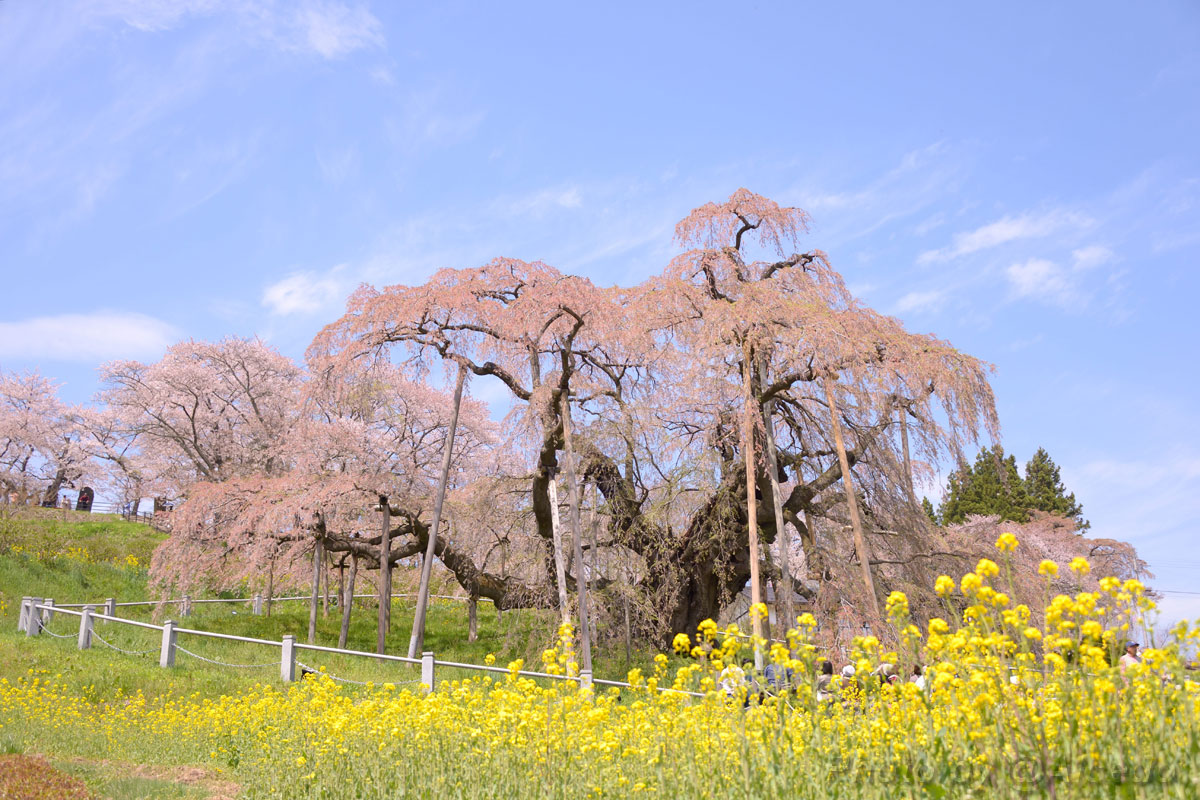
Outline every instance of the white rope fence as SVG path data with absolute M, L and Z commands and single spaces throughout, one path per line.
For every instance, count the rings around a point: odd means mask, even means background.
M 307 673 L 322 674 L 337 682 L 359 686 L 390 684 L 395 685 L 420 684 L 426 693 L 436 689 L 435 668 L 443 668 L 504 674 L 520 677 L 572 682 L 585 689 L 600 686 L 635 689 L 643 688 L 619 681 L 594 680 L 590 670 L 571 676 L 523 670 L 511 670 L 498 666 L 436 660 L 433 652 L 425 652 L 419 660 L 401 656 L 298 643 L 293 635 L 286 635 L 281 642 L 178 627 L 171 619 L 159 625 L 117 617 L 112 611 L 117 604 L 109 597 L 104 604 L 73 604 L 55 605 L 53 601 L 27 596 L 21 602 L 18 627 L 28 638 L 47 631 L 43 615 L 58 613 L 80 617 L 78 646 L 81 650 L 90 648 L 93 640 L 126 655 L 139 656 L 160 652 L 159 665 L 165 668 L 174 667 L 177 651 L 203 662 L 232 669 L 259 669 L 279 664 L 282 681 L 291 682 Z M 297 649 L 407 664 L 420 667 L 420 678 L 410 680 L 358 681 L 313 668 L 295 658 Z M 229 663 L 208 657 L 177 645 L 178 635 L 205 637 L 241 643 L 282 648 L 279 661 L 250 664 Z M 95 620 L 153 630 L 161 634 L 161 647 L 144 650 L 130 650 L 106 640 L 95 629 Z M 667 687 L 656 687 L 656 691 L 705 698 L 706 694 Z M 53 634 L 55 638 L 66 639 L 69 635 Z M 103 607 L 107 613 L 97 613 L 96 607 Z M 305 672 L 296 675 L 297 665 Z
M 220 666 L 239 669 L 252 669 L 270 667 L 279 665 L 277 661 L 268 662 L 259 664 L 235 664 L 209 658 L 196 653 L 176 644 L 175 649 L 179 652 L 184 653 L 203 662 Z
M 75 638 L 72 634 L 61 634 L 51 631 L 40 618 L 37 623 L 41 626 L 41 631 L 55 638 L 66 639 Z
M 111 643 L 106 640 L 97 632 L 94 629 L 91 633 L 92 638 L 109 648 L 127 655 L 136 656 L 146 655 L 151 653 L 158 652 L 159 648 L 152 648 L 147 650 L 137 651 L 127 650 L 117 645 Z

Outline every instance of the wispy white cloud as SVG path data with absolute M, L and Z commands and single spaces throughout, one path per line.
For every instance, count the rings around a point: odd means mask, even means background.
M 438 86 L 431 86 L 407 94 L 401 99 L 400 113 L 387 118 L 385 126 L 390 139 L 398 147 L 411 154 L 435 146 L 439 147 L 457 143 L 470 138 L 486 118 L 485 110 L 465 104 L 461 94 Z
M 46 316 L 11 322 L 0 322 L 0 359 L 66 361 L 93 364 L 115 359 L 150 358 L 157 356 L 181 336 L 178 330 L 167 322 L 143 314 L 108 311 L 99 311 L 93 313 Z
M 1087 216 L 1077 212 L 1058 209 L 1043 213 L 1029 213 L 1018 216 L 1007 216 L 971 231 L 958 233 L 953 237 L 952 244 L 944 248 L 926 251 L 919 255 L 917 263 L 924 264 L 957 258 L 1019 240 L 1041 238 L 1066 230 L 1080 231 L 1089 228 L 1094 222 Z
M 1097 277 L 1094 271 L 1116 260 L 1116 255 L 1107 247 L 1100 245 L 1089 245 L 1071 250 L 1069 267 L 1045 258 L 1032 258 L 1009 265 L 1004 272 L 1013 296 L 1017 298 L 1031 298 L 1070 309 L 1079 310 L 1087 306 L 1099 290 L 1113 282 L 1118 274 L 1109 270 Z
M 346 147 L 329 151 L 317 150 L 316 157 L 322 176 L 331 183 L 336 184 L 342 183 L 357 173 L 359 169 L 360 159 L 358 148 L 352 144 Z
M 337 59 L 359 50 L 383 47 L 385 43 L 381 22 L 362 4 L 351 4 L 334 0 L 306 0 L 297 3 L 268 0 L 103 0 L 88 8 L 91 18 L 115 18 L 142 32 L 155 33 L 178 28 L 190 18 L 202 16 L 227 16 L 235 23 L 234 32 L 252 41 L 266 41 L 285 51 L 316 54 L 326 59 Z
M 1014 294 L 1018 297 L 1032 297 L 1062 303 L 1070 301 L 1072 293 L 1072 283 L 1063 269 L 1055 263 L 1046 259 L 1032 258 L 1026 261 L 1012 264 L 1004 271 Z
M 385 43 L 380 21 L 363 6 L 350 6 L 337 2 L 325 1 L 305 4 L 295 11 L 295 15 L 287 27 L 291 35 L 282 40 L 286 46 L 300 51 L 311 50 L 328 59 L 336 59 L 360 49 L 380 47 Z
M 1109 263 L 1115 260 L 1115 254 L 1107 247 L 1100 245 L 1089 245 L 1072 251 L 1073 266 L 1077 270 L 1086 270 Z
M 499 198 L 492 202 L 490 209 L 496 215 L 509 217 L 541 217 L 550 212 L 563 209 L 575 209 L 582 206 L 583 200 L 579 186 L 571 186 L 563 188 L 548 188 L 517 196 L 508 196 Z
M 323 275 L 308 271 L 291 275 L 266 287 L 262 297 L 262 305 L 278 315 L 309 314 L 329 309 L 341 300 L 346 288 L 338 277 L 344 268 L 343 264 Z
M 923 313 L 936 311 L 942 307 L 947 299 L 947 294 L 945 290 L 928 290 L 926 291 L 911 291 L 901 297 L 894 306 L 895 313 Z

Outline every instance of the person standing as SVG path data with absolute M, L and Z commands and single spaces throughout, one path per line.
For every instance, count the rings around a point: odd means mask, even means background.
M 1139 643 L 1131 641 L 1127 641 L 1125 647 L 1125 653 L 1120 657 L 1119 662 L 1120 670 L 1123 676 L 1130 667 L 1140 663 L 1141 659 L 1139 653 Z

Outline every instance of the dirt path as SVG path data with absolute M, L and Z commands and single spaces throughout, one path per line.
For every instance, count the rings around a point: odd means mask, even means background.
M 83 782 L 55 768 L 42 757 L 16 754 L 0 755 L 0 800 L 90 800 L 92 796 Z
M 206 800 L 236 800 L 240 793 L 239 784 L 221 777 L 220 773 L 209 768 L 194 766 L 163 766 L 84 758 L 54 759 L 68 770 L 56 769 L 44 755 L 0 755 L 0 800 L 93 800 L 96 796 L 81 779 L 68 773 L 74 765 L 85 772 L 104 777 L 132 778 L 170 783 L 200 792 Z

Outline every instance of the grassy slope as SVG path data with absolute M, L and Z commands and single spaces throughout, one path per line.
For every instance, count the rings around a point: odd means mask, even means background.
M 41 520 L 0 520 L 0 677 L 11 679 L 29 671 L 58 676 L 92 700 L 110 700 L 139 691 L 149 696 L 180 695 L 220 696 L 263 682 L 278 683 L 278 649 L 181 635 L 177 644 L 202 656 L 235 664 L 270 664 L 257 669 L 234 669 L 210 665 L 179 652 L 175 670 L 158 668 L 156 652 L 131 657 L 97 644 L 89 651 L 77 651 L 74 641 L 43 635 L 31 640 L 16 631 L 20 598 L 25 595 L 53 597 L 59 602 L 147 599 L 146 571 L 124 564 L 130 554 L 143 566 L 163 536 L 144 526 L 111 519 L 64 523 L 53 517 Z M 477 642 L 468 643 L 465 603 L 435 599 L 429 610 L 426 644 L 442 660 L 481 664 L 490 652 L 501 666 L 516 658 L 525 658 L 531 669 L 538 669 L 537 656 L 553 639 L 553 614 L 527 610 L 506 612 L 500 620 L 487 602 L 479 605 Z M 247 605 L 199 604 L 191 617 L 177 619 L 181 626 L 278 641 L 287 633 L 304 642 L 307 628 L 307 604 L 304 600 L 276 603 L 270 616 L 252 616 Z M 416 668 L 368 659 L 300 651 L 298 660 L 354 681 L 414 681 L 419 675 Z M 157 632 L 98 622 L 96 630 L 106 641 L 130 651 L 156 650 L 161 639 Z M 353 612 L 348 648 L 369 651 L 375 649 L 377 608 L 373 600 L 359 600 Z M 408 601 L 396 600 L 393 605 L 392 628 L 387 640 L 387 653 L 402 654 L 407 650 L 413 609 Z M 597 653 L 596 676 L 622 679 L 627 671 L 621 646 Z M 336 646 L 341 610 L 331 607 L 327 616 L 319 613 L 317 644 Z M 59 613 L 47 629 L 65 635 L 78 631 L 78 618 Z M 160 622 L 149 608 L 119 608 L 118 614 L 129 618 Z M 71 548 L 87 548 L 89 560 L 37 556 Z M 463 672 L 439 669 L 438 680 L 465 677 Z M 651 656 L 639 653 L 634 665 L 648 667 Z M 370 585 L 360 579 L 359 591 L 371 591 Z
M 234 664 L 268 664 L 256 669 L 235 669 L 211 665 L 179 652 L 176 669 L 160 669 L 157 663 L 158 633 L 114 624 L 97 623 L 98 635 L 126 650 L 153 650 L 145 655 L 130 656 L 96 643 L 90 650 L 79 651 L 74 640 L 43 635 L 31 639 L 16 631 L 21 596 L 53 597 L 58 603 L 101 601 L 110 596 L 122 601 L 149 599 L 145 566 L 164 537 L 146 526 L 110 517 L 70 514 L 65 521 L 56 511 L 34 518 L 0 518 L 0 678 L 11 681 L 30 675 L 53 678 L 94 702 L 119 702 L 138 691 L 149 697 L 215 697 L 244 690 L 259 682 L 279 685 L 278 649 L 181 635 L 178 644 L 200 655 Z M 537 655 L 553 638 L 554 614 L 546 612 L 512 610 L 499 619 L 488 603 L 480 603 L 477 642 L 468 643 L 465 603 L 435 599 L 429 610 L 426 646 L 441 659 L 480 664 L 490 652 L 501 666 L 519 657 L 538 670 Z M 203 786 L 190 785 L 170 774 L 171 767 L 146 767 L 47 753 L 54 766 L 83 780 L 97 796 L 122 800 L 146 797 L 204 798 L 211 795 Z M 245 605 L 207 604 L 196 606 L 196 613 L 180 621 L 180 626 L 273 640 L 291 633 L 303 642 L 307 628 L 307 602 L 277 602 L 270 616 L 253 616 Z M 363 658 L 299 652 L 299 661 L 351 680 L 402 683 L 419 679 L 417 668 Z M 356 601 L 349 638 L 350 649 L 374 651 L 378 608 L 373 601 Z M 409 602 L 396 600 L 386 651 L 403 654 L 407 649 L 413 611 Z M 626 670 L 622 648 L 614 647 L 611 654 L 600 652 L 596 660 L 597 677 L 623 678 Z M 317 644 L 335 646 L 340 624 L 339 608 L 318 616 Z M 47 629 L 72 637 L 78 629 L 78 618 L 58 613 Z M 161 622 L 150 608 L 122 608 L 119 616 Z M 0 751 L 38 750 L 9 741 L 0 729 Z M 439 669 L 438 680 L 466 677 L 466 672 Z M 649 654 L 637 654 L 636 665 L 649 666 Z M 360 582 L 359 592 L 372 591 L 369 576 Z

